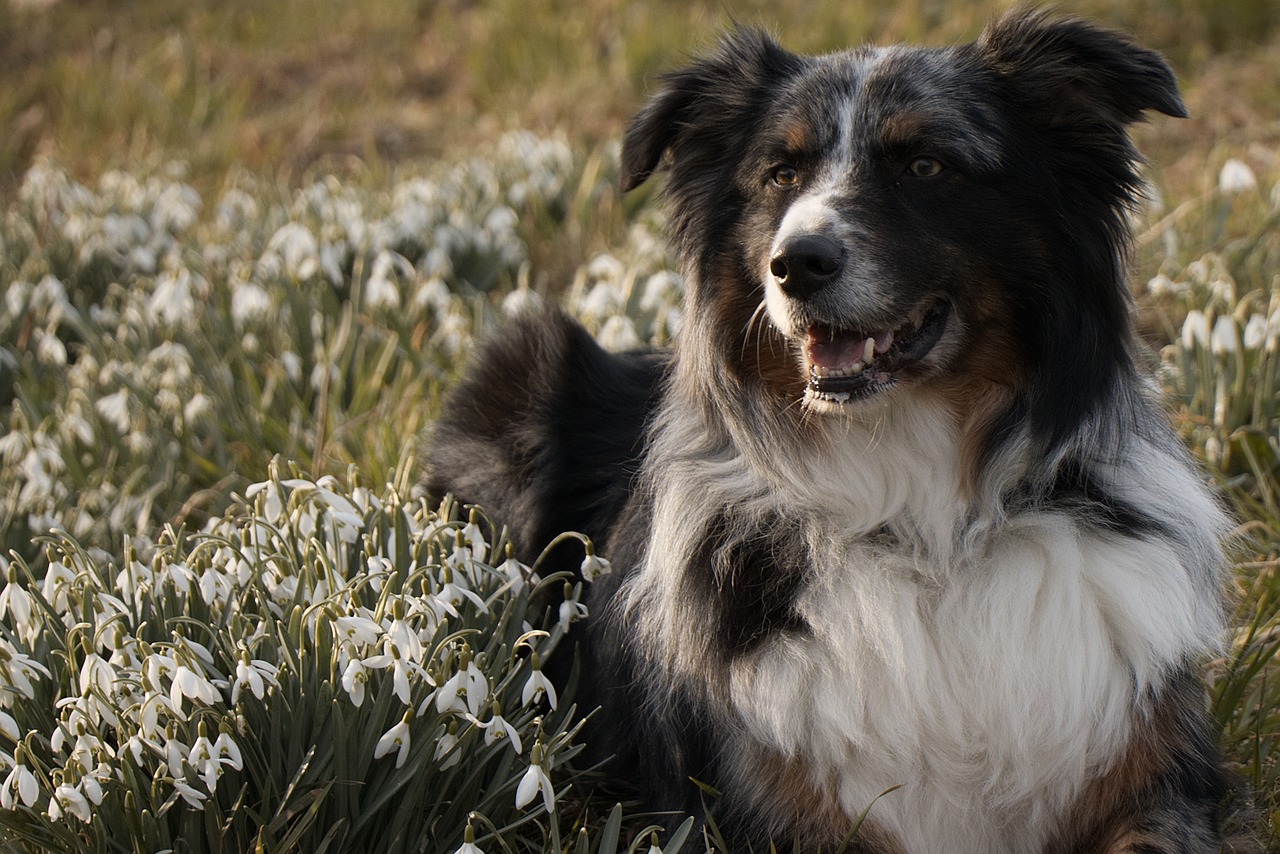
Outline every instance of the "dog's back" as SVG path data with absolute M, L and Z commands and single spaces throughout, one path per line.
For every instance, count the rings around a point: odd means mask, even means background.
M 669 354 L 653 351 L 612 354 L 603 350 L 581 326 L 554 310 L 528 313 L 510 321 L 476 353 L 470 368 L 448 396 L 427 443 L 427 492 L 437 500 L 449 492 L 462 503 L 480 505 L 499 523 L 508 525 L 519 558 L 531 563 L 558 533 L 573 530 L 602 541 L 625 502 L 639 464 L 644 424 L 655 406 Z M 574 556 L 566 550 L 547 570 L 578 568 Z

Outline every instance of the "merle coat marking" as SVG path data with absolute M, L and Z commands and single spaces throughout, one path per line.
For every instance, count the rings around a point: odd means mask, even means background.
M 687 280 L 685 325 L 673 352 L 608 355 L 558 312 L 523 318 L 486 347 L 448 401 L 429 448 L 429 489 L 484 505 L 512 526 L 528 557 L 565 526 L 589 533 L 616 568 L 591 591 L 584 682 L 602 708 L 588 735 L 597 756 L 613 755 L 617 781 L 654 808 L 700 811 L 699 779 L 723 793 L 712 809 L 743 845 L 832 849 L 881 792 L 853 848 L 863 852 L 1217 852 L 1220 807 L 1230 788 L 1211 738 L 1196 665 L 1222 642 L 1220 537 L 1228 525 L 1137 370 L 1125 280 L 1128 211 L 1142 185 L 1126 128 L 1146 111 L 1184 115 L 1174 78 L 1162 59 L 1119 34 L 1076 21 L 1016 11 L 993 23 L 976 42 L 952 48 L 865 48 L 819 57 L 793 56 L 756 31 L 736 31 L 714 53 L 673 74 L 627 129 L 622 156 L 624 190 L 665 169 L 669 225 Z

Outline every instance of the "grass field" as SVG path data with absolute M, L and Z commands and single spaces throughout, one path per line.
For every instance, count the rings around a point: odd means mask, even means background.
M 952 42 L 972 37 L 1004 3 L 752 2 L 457 0 L 77 3 L 0 0 L 0 436 L 0 776 L 0 850 L 359 850 L 464 850 L 468 833 L 485 852 L 648 850 L 648 819 L 584 800 L 575 784 L 572 697 L 537 693 L 536 663 L 580 615 L 581 588 L 508 561 L 500 532 L 452 507 L 425 507 L 413 488 L 415 440 L 484 327 L 516 303 L 559 298 L 611 346 L 668 342 L 679 321 L 680 283 L 661 238 L 661 217 L 650 188 L 621 199 L 616 190 L 616 137 L 659 73 L 708 44 L 730 20 L 768 25 L 792 49 L 816 52 L 864 41 Z M 1060 7 L 1129 29 L 1170 56 L 1193 118 L 1141 124 L 1135 134 L 1151 165 L 1152 201 L 1137 219 L 1134 298 L 1175 421 L 1238 518 L 1232 646 L 1210 666 L 1213 714 L 1234 764 L 1255 789 L 1259 837 L 1280 852 L 1280 577 L 1280 7 L 1270 0 L 1079 0 Z M 527 612 L 536 586 L 565 599 L 546 616 Z M 471 686 L 458 706 L 438 700 L 449 682 Z

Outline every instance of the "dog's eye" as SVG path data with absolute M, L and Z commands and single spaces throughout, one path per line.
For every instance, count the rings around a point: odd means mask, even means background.
M 775 168 L 771 176 L 773 183 L 779 186 L 786 187 L 798 185 L 800 179 L 798 171 L 792 167 L 783 165 Z
M 907 168 L 907 174 L 913 177 L 926 178 L 936 177 L 946 170 L 946 166 L 940 161 L 934 158 L 928 157 L 919 157 L 910 162 Z

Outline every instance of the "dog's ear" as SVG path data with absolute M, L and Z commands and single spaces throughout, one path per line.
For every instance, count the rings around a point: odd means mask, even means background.
M 1042 11 L 1014 10 L 990 25 L 974 45 L 983 59 L 1021 92 L 1027 104 L 1052 126 L 1101 120 L 1122 126 L 1137 120 L 1145 109 L 1153 109 L 1174 117 L 1187 117 L 1173 72 L 1159 53 L 1139 46 L 1127 35 L 1076 19 L 1056 19 Z
M 664 75 L 662 88 L 630 122 L 623 140 L 621 156 L 621 189 L 626 192 L 641 184 L 658 169 L 665 155 L 676 159 L 693 136 L 714 131 L 715 121 L 745 107 L 765 80 L 785 72 L 799 62 L 799 58 L 783 50 L 763 31 L 740 27 L 725 35 L 716 51 L 685 68 Z

